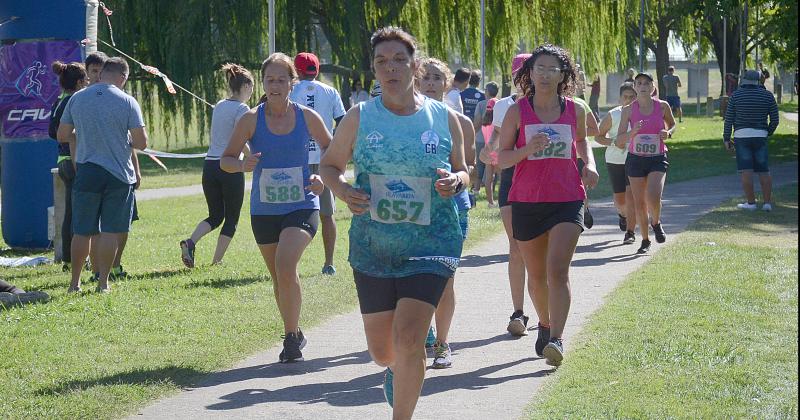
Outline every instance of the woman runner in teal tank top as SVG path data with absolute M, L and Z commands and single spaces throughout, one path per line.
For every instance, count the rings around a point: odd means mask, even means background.
M 372 37 L 373 61 L 376 77 L 382 87 L 382 95 L 351 109 L 338 127 L 333 141 L 321 163 L 321 174 L 335 194 L 346 203 L 354 215 L 351 223 L 349 260 L 353 268 L 369 351 L 377 365 L 388 367 L 383 384 L 387 403 L 393 406 L 394 418 L 411 418 L 421 391 L 426 365 L 425 338 L 431 319 L 448 280 L 458 266 L 463 241 L 454 197 L 469 184 L 460 125 L 457 116 L 443 104 L 420 95 L 414 88 L 414 76 L 418 68 L 415 58 L 416 43 L 412 37 L 399 28 L 379 29 Z M 348 184 L 343 174 L 351 157 L 355 165 L 356 180 L 354 185 Z
M 328 146 L 331 136 L 321 118 L 314 110 L 292 103 L 288 98 L 289 92 L 298 78 L 293 61 L 283 53 L 273 53 L 262 63 L 261 71 L 265 94 L 261 99 L 262 104 L 245 113 L 238 121 L 220 163 L 221 168 L 227 172 L 255 172 L 251 197 L 251 224 L 256 241 L 271 276 L 276 301 L 284 325 L 283 350 L 278 357 L 281 363 L 303 361 L 302 350 L 307 341 L 299 327 L 302 298 L 297 267 L 302 254 L 313 238 L 319 221 L 317 196 L 324 190 L 320 177 L 309 173 L 307 161 L 307 143 L 309 134 L 324 148 Z M 245 160 L 240 160 L 239 156 L 248 141 L 252 154 Z

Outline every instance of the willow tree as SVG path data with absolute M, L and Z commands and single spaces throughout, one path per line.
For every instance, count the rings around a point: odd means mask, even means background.
M 179 2 L 155 0 L 106 0 L 106 5 L 115 11 L 111 18 L 118 47 L 145 63 L 159 68 L 177 83 L 214 102 L 224 85 L 217 70 L 225 61 L 239 62 L 255 70 L 266 55 L 267 35 L 267 2 L 263 0 L 187 0 Z M 453 57 L 477 67 L 480 62 L 480 0 L 276 0 L 276 48 L 289 54 L 308 49 L 313 45 L 313 27 L 319 27 L 330 45 L 334 65 L 323 69 L 345 76 L 370 73 L 369 36 L 377 28 L 391 24 L 405 28 L 419 40 L 423 53 L 450 61 Z M 529 46 L 545 41 L 558 44 L 580 54 L 582 64 L 589 73 L 616 67 L 619 55 L 625 60 L 626 2 L 614 0 L 591 0 L 572 2 L 567 6 L 562 0 L 486 0 L 486 68 L 496 68 L 508 72 L 512 58 L 523 44 Z M 160 103 L 166 125 L 174 121 L 173 115 L 179 115 L 187 125 L 194 120 L 204 130 L 210 114 L 207 106 L 184 95 L 172 96 L 158 83 L 144 80 L 134 85 L 144 100 L 155 99 Z M 104 40 L 109 38 L 108 30 L 100 30 Z

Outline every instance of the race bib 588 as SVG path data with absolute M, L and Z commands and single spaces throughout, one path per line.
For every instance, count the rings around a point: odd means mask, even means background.
M 264 203 L 281 204 L 301 202 L 305 200 L 303 173 L 302 167 L 294 167 L 292 168 L 264 168 L 261 173 L 259 185 L 260 201 Z

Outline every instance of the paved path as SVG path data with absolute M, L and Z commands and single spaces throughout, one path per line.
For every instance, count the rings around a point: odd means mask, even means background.
M 390 412 L 381 392 L 382 369 L 371 363 L 367 353 L 360 314 L 354 312 L 335 317 L 307 333 L 309 344 L 304 351 L 307 362 L 285 365 L 276 363 L 280 349 L 275 347 L 246 359 L 232 369 L 211 375 L 201 384 L 143 409 L 132 419 L 203 419 L 230 418 L 311 419 L 363 419 L 390 418 Z M 429 370 L 416 413 L 416 418 L 493 419 L 519 418 L 552 369 L 534 355 L 535 334 L 515 340 L 504 331 L 511 309 L 506 270 L 507 241 L 501 234 L 467 253 L 456 279 L 457 308 L 451 335 L 455 366 L 446 370 Z M 574 335 L 620 281 L 647 261 L 650 257 L 634 255 L 638 245 L 622 245 L 615 212 L 609 201 L 591 203 L 596 225 L 582 236 L 572 268 L 573 303 L 565 337 L 568 352 Z M 740 194 L 739 182 L 735 174 L 668 185 L 665 193 L 664 225 L 670 241 L 691 222 L 726 199 Z M 778 184 L 797 181 L 797 163 L 773 167 L 774 178 Z M 526 312 L 534 313 L 528 301 Z
M 798 113 L 796 112 L 785 112 L 781 114 L 787 119 L 791 121 L 798 122 Z

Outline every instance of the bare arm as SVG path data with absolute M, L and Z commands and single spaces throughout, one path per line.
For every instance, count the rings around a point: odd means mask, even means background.
M 584 185 L 589 188 L 594 188 L 597 184 L 599 177 L 596 168 L 593 151 L 586 139 L 586 121 L 590 114 L 594 120 L 593 114 L 589 113 L 588 116 L 582 108 L 576 106 L 576 117 L 577 121 L 576 128 L 576 149 L 578 156 L 583 160 L 584 164 L 581 175 L 582 180 Z
M 220 161 L 220 167 L 225 171 L 231 173 L 252 171 L 260 157 L 260 153 L 253 154 L 245 160 L 240 160 L 239 157 L 243 150 L 247 142 L 254 134 L 256 125 L 258 108 L 254 108 L 242 116 L 236 124 L 227 147 Z
M 517 138 L 517 134 L 518 130 L 523 130 L 520 126 L 520 114 L 518 105 L 515 104 L 510 107 L 505 116 L 500 130 L 499 141 L 498 166 L 502 169 L 505 169 L 515 165 L 532 154 L 542 150 L 549 144 L 549 139 L 547 135 L 542 133 L 532 136 L 525 146 L 519 149 L 514 149 Z
M 351 107 L 337 127 L 332 140 L 326 152 L 322 157 L 320 165 L 320 173 L 324 182 L 336 196 L 345 202 L 352 213 L 358 215 L 363 214 L 368 210 L 370 202 L 370 196 L 365 192 L 350 185 L 345 177 L 346 165 L 352 158 L 353 150 L 357 137 L 360 120 L 360 107 Z
M 141 175 L 140 166 L 136 149 L 131 148 L 131 157 L 133 165 L 136 178 L 135 190 L 140 187 L 142 178 Z
M 661 131 L 660 136 L 662 141 L 666 140 L 666 139 L 671 137 L 675 129 L 677 124 L 674 118 L 670 105 L 665 101 L 661 101 L 664 121 L 665 121 L 666 129 Z
M 61 123 L 58 128 L 57 133 L 57 139 L 59 143 L 68 143 L 76 141 L 76 136 L 74 130 L 74 125 L 65 123 Z
M 612 124 L 612 118 L 609 112 L 601 121 L 599 127 L 598 126 L 599 132 L 595 137 L 595 141 L 602 145 L 608 146 L 612 146 L 614 139 L 606 137 L 611 128 Z
M 624 107 L 621 114 L 617 137 L 615 141 L 615 145 L 620 148 L 624 149 L 627 145 L 630 140 L 630 138 L 634 137 L 638 129 L 634 127 L 630 132 L 629 130 L 629 125 L 631 110 L 630 105 Z
M 459 185 L 463 190 L 469 183 L 469 176 L 466 161 L 464 157 L 464 136 L 462 130 L 462 124 L 457 113 L 449 109 L 448 120 L 452 141 L 452 145 L 450 159 L 451 168 L 450 172 L 442 168 L 437 169 L 437 174 L 440 179 L 435 182 L 435 188 L 441 197 L 451 197 L 460 192 Z
M 132 143 L 132 147 L 141 150 L 147 149 L 148 138 L 144 127 L 139 127 L 137 128 L 133 128 L 129 130 L 131 137 Z
M 468 168 L 475 166 L 476 162 L 476 155 L 475 157 L 476 150 L 474 124 L 469 119 L 469 118 L 461 114 L 458 114 L 458 120 L 459 120 L 463 135 L 464 155 L 466 162 Z

